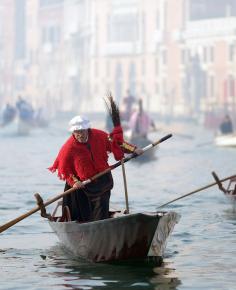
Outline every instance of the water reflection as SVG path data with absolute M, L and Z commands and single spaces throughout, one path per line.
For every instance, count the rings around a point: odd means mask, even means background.
M 223 214 L 223 218 L 227 219 L 226 220 L 234 225 L 236 225 L 236 203 L 233 203 L 231 208 L 229 208 L 225 210 L 224 210 Z
M 101 289 L 101 287 L 112 289 L 126 288 L 132 288 L 133 290 L 146 288 L 151 289 L 177 289 L 176 287 L 181 284 L 181 283 L 174 269 L 170 263 L 164 263 L 162 267 L 154 267 L 153 265 L 145 263 L 137 263 L 117 265 L 109 264 L 97 264 L 78 259 L 76 259 L 65 251 L 62 247 L 56 246 L 58 247 L 52 247 L 50 251 L 45 255 L 41 255 L 42 262 L 40 266 L 41 270 L 45 267 L 45 271 L 50 276 L 55 276 L 60 279 L 56 285 L 62 289 L 93 289 L 97 288 Z

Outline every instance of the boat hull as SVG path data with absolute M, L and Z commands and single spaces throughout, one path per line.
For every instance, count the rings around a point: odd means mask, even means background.
M 236 134 L 229 134 L 225 135 L 220 135 L 215 138 L 215 143 L 217 146 L 230 147 L 236 147 Z
M 154 256 L 161 257 L 163 254 L 167 238 L 177 221 L 177 217 L 176 213 L 170 220 L 164 213 L 154 214 L 148 214 L 136 213 L 122 216 L 88 223 L 66 222 L 49 222 L 51 227 L 65 247 L 76 256 L 82 258 L 95 262 L 102 262 L 121 261 L 139 259 L 144 259 L 150 256 Z M 159 223 L 161 227 L 158 234 L 157 231 Z M 162 222 L 160 221 L 164 218 Z
M 157 158 L 155 155 L 157 148 L 158 147 L 155 147 L 151 148 L 143 154 L 134 160 L 139 162 L 143 162 L 147 161 L 154 160 Z M 141 137 L 142 136 L 137 136 L 130 139 L 130 141 L 131 144 L 134 144 L 140 148 L 142 148 L 146 147 L 146 146 L 151 144 L 154 141 L 152 141 L 147 138 Z

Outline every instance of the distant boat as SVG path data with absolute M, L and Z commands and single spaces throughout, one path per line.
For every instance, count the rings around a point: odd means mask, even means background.
M 76 256 L 94 262 L 109 262 L 135 260 L 142 260 L 154 258 L 155 261 L 162 262 L 167 240 L 175 225 L 179 221 L 180 215 L 174 212 L 157 212 L 155 213 L 143 213 L 125 214 L 107 219 L 84 223 L 80 223 L 75 221 L 59 221 L 62 219 L 53 217 L 55 221 L 49 221 L 50 226 L 57 235 L 59 239 L 66 248 Z
M 236 147 L 236 133 L 232 134 L 227 134 L 217 135 L 215 138 L 215 143 L 217 146 L 230 147 Z
M 23 136 L 29 135 L 32 130 L 36 128 L 40 128 L 47 127 L 48 125 L 48 121 L 44 115 L 42 108 L 35 110 L 26 108 L 19 110 L 14 109 L 14 107 L 10 108 L 6 107 L 6 108 L 2 113 L 0 116 L 0 127 L 2 132 L 6 132 Z
M 147 137 L 137 135 L 133 136 L 132 135 L 132 130 L 130 129 L 128 130 L 126 130 L 124 136 L 125 134 L 125 139 L 132 144 L 133 144 L 141 148 L 142 148 L 152 143 L 154 141 L 152 141 Z M 154 147 L 149 150 L 149 151 L 135 159 L 136 162 L 142 162 L 149 161 L 155 159 L 156 159 L 155 153 L 158 147 Z

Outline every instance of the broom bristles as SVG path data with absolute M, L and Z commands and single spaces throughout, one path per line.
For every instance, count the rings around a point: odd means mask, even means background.
M 120 126 L 120 114 L 119 109 L 112 96 L 110 92 L 107 96 L 107 101 L 105 98 L 105 101 L 107 108 L 109 114 L 112 120 L 113 124 L 114 127 L 119 126 Z

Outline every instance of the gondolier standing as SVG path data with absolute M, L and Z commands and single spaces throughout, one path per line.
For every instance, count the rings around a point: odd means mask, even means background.
M 65 191 L 73 187 L 77 190 L 63 198 L 63 207 L 68 207 L 71 215 L 71 220 L 77 220 L 81 222 L 85 222 L 95 220 L 105 219 L 109 217 L 109 202 L 111 190 L 113 187 L 113 180 L 111 172 L 101 176 L 98 179 L 85 186 L 80 182 L 86 180 L 98 173 L 103 171 L 109 168 L 108 159 L 108 152 L 112 152 L 116 160 L 121 160 L 125 153 L 130 153 L 134 152 L 138 155 L 142 153 L 142 149 L 137 148 L 133 145 L 126 143 L 123 139 L 123 132 L 121 126 L 116 126 L 110 135 L 103 131 L 91 127 L 88 119 L 81 116 L 76 116 L 69 123 L 70 127 L 69 129 L 72 134 L 62 147 L 54 163 L 49 169 L 53 172 L 57 171 L 58 177 L 66 182 L 65 187 Z

